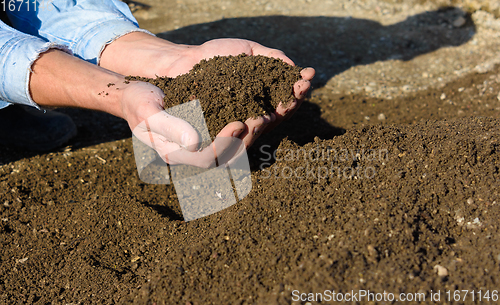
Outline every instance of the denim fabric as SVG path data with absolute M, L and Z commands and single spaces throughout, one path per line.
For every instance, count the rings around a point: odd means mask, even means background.
M 63 46 L 59 46 L 40 38 L 25 34 L 9 27 L 0 21 L 0 109 L 9 105 L 9 103 L 17 103 L 29 105 L 37 107 L 31 98 L 29 90 L 29 84 L 30 68 L 32 64 L 37 58 L 40 53 L 55 47 L 64 48 Z
M 0 62 L 1 66 L 0 83 L 0 109 L 11 103 L 16 103 L 36 106 L 29 93 L 29 81 L 31 65 L 39 56 L 43 52 L 50 48 L 57 48 L 71 51 L 75 56 L 98 65 L 101 52 L 108 43 L 128 33 L 136 31 L 148 32 L 139 28 L 136 20 L 125 3 L 117 0 L 37 0 L 36 4 L 32 0 L 21 3 L 16 1 L 14 9 L 5 8 L 15 30 L 0 21 Z

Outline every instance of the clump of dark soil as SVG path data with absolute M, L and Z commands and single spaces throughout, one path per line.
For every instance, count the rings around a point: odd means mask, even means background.
M 235 121 L 244 121 L 249 118 L 261 116 L 266 114 L 273 113 L 280 102 L 285 104 L 293 99 L 293 84 L 300 79 L 300 67 L 290 65 L 278 59 L 261 56 L 249 56 L 242 54 L 237 56 L 218 56 L 208 60 L 203 60 L 194 66 L 190 72 L 175 78 L 159 77 L 155 79 L 139 77 L 128 77 L 127 80 L 138 80 L 150 82 L 164 91 L 165 95 L 165 109 L 196 99 L 200 101 L 212 140 L 226 124 Z

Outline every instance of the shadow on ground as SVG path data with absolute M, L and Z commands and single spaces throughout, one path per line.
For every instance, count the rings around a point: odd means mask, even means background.
M 452 6 L 435 11 L 431 11 L 412 16 L 401 22 L 386 27 L 375 21 L 348 17 L 310 17 L 274 16 L 225 19 L 213 22 L 189 26 L 173 31 L 158 34 L 158 36 L 177 43 L 192 44 L 200 44 L 208 40 L 219 38 L 243 38 L 258 42 L 266 46 L 282 50 L 298 65 L 304 67 L 310 66 L 315 68 L 317 73 L 313 83 L 314 87 L 322 86 L 332 77 L 356 65 L 364 65 L 379 61 L 394 59 L 409 60 L 417 56 L 448 46 L 459 46 L 472 38 L 476 31 L 472 20 L 461 10 Z M 452 25 L 459 17 L 464 17 L 468 21 L 462 26 L 457 28 Z
M 399 23 L 387 26 L 371 20 L 342 17 L 310 17 L 274 16 L 225 19 L 213 22 L 189 26 L 173 31 L 158 34 L 158 36 L 177 43 L 192 44 L 200 44 L 208 40 L 219 38 L 236 37 L 252 40 L 267 46 L 283 50 L 297 65 L 314 67 L 317 73 L 313 83 L 313 89 L 322 86 L 332 77 L 356 65 L 364 65 L 379 61 L 394 59 L 409 60 L 417 56 L 448 46 L 458 46 L 470 40 L 475 33 L 475 27 L 472 21 L 464 12 L 457 8 L 449 7 L 412 16 Z M 79 135 L 68 144 L 73 149 L 125 138 L 131 135 L 126 122 L 107 114 L 78 109 L 60 109 L 59 111 L 69 114 L 74 120 L 79 130 Z M 266 141 L 277 143 L 285 136 L 300 144 L 310 142 L 314 137 L 327 138 L 344 133 L 343 129 L 332 126 L 320 118 L 319 106 L 306 102 L 298 113 L 282 128 L 273 133 L 273 138 L 267 137 Z M 36 155 L 35 152 L 24 151 L 0 146 L 0 165 Z M 453 22 L 463 15 L 467 21 L 464 25 L 457 27 L 453 26 Z M 293 125 L 301 133 L 290 132 L 290 127 L 294 131 Z

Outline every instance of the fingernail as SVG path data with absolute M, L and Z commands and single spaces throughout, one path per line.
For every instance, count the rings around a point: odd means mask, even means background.
M 270 114 L 267 114 L 262 117 L 265 119 L 265 122 L 268 122 L 272 120 L 272 118 Z M 260 124 L 259 126 L 261 126 Z
M 181 137 L 181 141 L 180 145 L 184 148 L 186 148 L 190 143 L 190 139 L 189 134 L 188 132 L 184 132 Z
M 261 132 L 263 128 L 263 124 L 259 125 L 255 127 L 254 127 L 253 131 L 253 135 L 257 135 Z
M 293 100 L 289 102 L 287 107 L 285 111 L 285 115 L 292 110 L 296 108 L 297 104 L 297 101 L 295 100 Z
M 237 129 L 239 130 L 235 130 L 232 134 L 232 137 L 238 137 L 243 131 L 243 129 Z

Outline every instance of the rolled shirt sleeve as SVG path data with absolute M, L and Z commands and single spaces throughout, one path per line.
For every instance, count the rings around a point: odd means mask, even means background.
M 38 0 L 27 2 L 13 10 L 8 10 L 7 13 L 14 29 L 0 21 L 0 59 L 2 66 L 0 96 L 0 109 L 12 103 L 24 104 L 38 107 L 32 99 L 29 90 L 29 79 L 33 62 L 44 52 L 51 48 L 58 48 L 66 51 L 82 59 L 95 64 L 99 63 L 100 56 L 106 45 L 126 34 L 138 31 L 154 35 L 147 31 L 140 29 L 127 4 L 117 0 Z
M 43 40 L 43 39 L 22 33 L 8 26 L 4 23 L 0 21 L 0 67 L 2 72 L 0 74 L 0 109 L 5 107 L 11 103 L 23 104 L 37 107 L 36 103 L 32 100 L 29 90 L 29 81 L 33 62 L 38 58 L 40 54 L 51 48 L 56 48 L 70 52 L 65 46 Z

